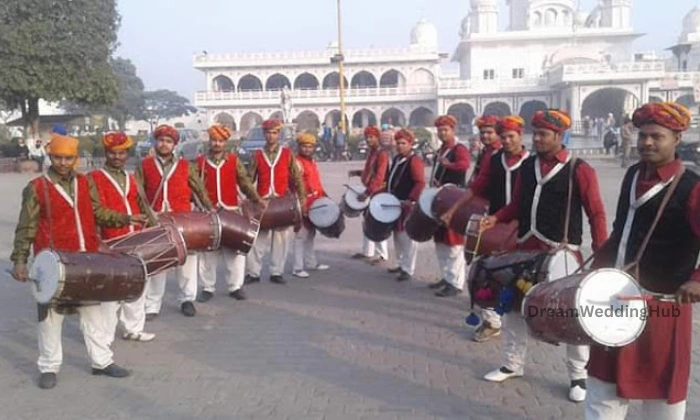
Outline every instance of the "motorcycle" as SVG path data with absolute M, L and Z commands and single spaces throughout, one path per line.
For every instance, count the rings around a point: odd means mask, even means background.
M 617 155 L 618 150 L 620 143 L 620 129 L 612 127 L 607 130 L 604 136 L 604 146 L 606 153 L 606 155 L 609 154 L 611 149 L 615 149 L 613 155 Z
M 367 143 L 365 140 L 361 140 L 358 144 L 356 158 L 358 160 L 366 160 L 366 159 L 368 152 L 368 148 Z

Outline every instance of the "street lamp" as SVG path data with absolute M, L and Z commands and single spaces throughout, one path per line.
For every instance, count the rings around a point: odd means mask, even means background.
M 342 30 L 341 7 L 341 0 L 337 0 L 337 16 L 338 38 L 338 52 L 331 60 L 332 63 L 338 63 L 339 73 L 339 80 L 340 102 L 341 111 L 340 126 L 340 130 L 344 133 L 347 139 L 347 131 L 345 113 L 346 115 L 345 98 L 345 88 L 344 65 L 344 59 L 342 47 Z

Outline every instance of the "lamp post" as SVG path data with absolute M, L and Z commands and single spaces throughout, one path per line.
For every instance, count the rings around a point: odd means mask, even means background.
M 344 65 L 344 59 L 342 47 L 342 29 L 341 6 L 341 0 L 337 0 L 337 12 L 338 46 L 338 52 L 332 60 L 338 62 L 339 74 L 339 81 L 340 103 L 341 113 L 340 124 L 340 128 L 347 138 L 346 116 L 345 97 L 345 88 Z

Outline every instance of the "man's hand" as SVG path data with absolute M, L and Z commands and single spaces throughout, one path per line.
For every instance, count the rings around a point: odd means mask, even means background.
M 368 197 L 367 193 L 361 193 L 363 194 L 359 194 L 357 198 L 358 198 L 358 201 L 365 201 Z
M 694 281 L 688 281 L 682 285 L 679 289 L 677 293 L 678 303 L 693 303 L 700 302 L 700 282 Z
M 147 215 L 143 214 L 136 214 L 134 215 L 130 215 L 129 220 L 131 225 L 132 224 L 146 224 L 149 220 Z
M 24 282 L 28 281 L 28 269 L 26 264 L 20 263 L 15 263 L 14 267 L 13 268 L 12 275 L 14 279 L 20 282 Z
M 449 226 L 456 210 L 455 208 L 451 208 L 443 214 L 439 219 L 443 222 L 445 226 Z
M 301 208 L 302 216 L 307 217 L 308 217 L 308 207 L 306 203 L 305 202 L 301 204 Z
M 498 219 L 494 216 L 488 216 L 484 218 L 483 218 L 480 223 L 480 231 L 483 232 L 493 228 L 498 223 Z
M 440 165 L 445 166 L 451 163 L 447 158 L 441 158 L 439 161 Z

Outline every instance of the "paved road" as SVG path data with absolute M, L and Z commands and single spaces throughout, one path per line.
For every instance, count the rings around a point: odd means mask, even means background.
M 428 418 L 510 419 L 582 418 L 582 406 L 568 402 L 564 349 L 535 342 L 530 347 L 526 377 L 495 386 L 482 380 L 482 375 L 499 363 L 500 339 L 482 344 L 473 343 L 463 321 L 469 304 L 466 296 L 442 301 L 427 291 L 426 284 L 436 278 L 436 262 L 431 244 L 421 244 L 416 281 L 399 285 L 386 271 L 347 258 L 360 247 L 360 219 L 352 219 L 341 241 L 319 239 L 319 258 L 333 269 L 280 287 L 266 282 L 248 287 L 249 302 L 234 302 L 221 292 L 208 305 L 198 304 L 198 317 L 186 319 L 176 309 L 174 284 L 170 283 L 162 316 L 147 327 L 159 335 L 153 343 L 134 343 L 117 340 L 114 345 L 117 361 L 135 371 L 129 379 L 92 378 L 76 318 L 69 319 L 64 326 L 64 364 L 57 389 L 45 392 L 36 388 L 36 309 L 26 288 L 4 276 L 0 289 L 0 419 L 234 419 L 261 418 L 284 419 L 424 419 Z M 29 177 L 11 174 L 2 176 L 0 195 L 6 203 L 0 210 L 0 250 L 3 272 L 7 267 L 21 189 Z M 613 211 L 622 171 L 611 162 L 596 162 L 608 211 Z M 322 164 L 324 180 L 331 196 L 339 197 L 347 170 L 360 164 Z M 698 374 L 693 375 L 688 418 L 700 418 Z M 696 344 L 693 360 L 700 361 Z

